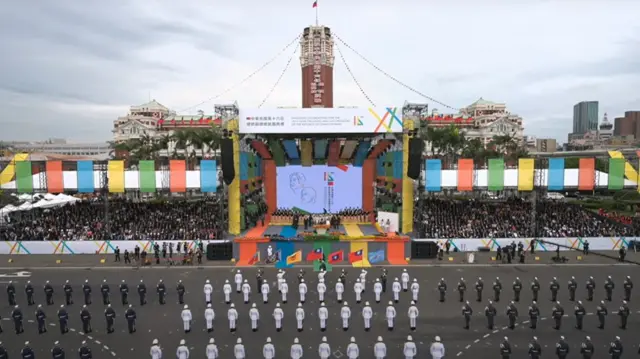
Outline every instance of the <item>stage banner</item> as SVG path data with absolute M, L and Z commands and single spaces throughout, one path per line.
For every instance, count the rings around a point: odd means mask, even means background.
M 398 213 L 379 211 L 378 214 L 378 222 L 381 228 L 386 233 L 391 233 L 399 231 L 399 225 L 400 227 L 399 219 L 399 215 Z
M 403 121 L 401 107 L 384 107 L 382 108 L 336 108 L 274 109 L 240 109 L 240 116 L 239 133 L 262 134 L 313 133 L 317 134 L 340 133 L 403 133 Z

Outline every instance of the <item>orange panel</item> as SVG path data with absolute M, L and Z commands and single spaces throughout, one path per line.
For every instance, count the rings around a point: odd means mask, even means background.
M 276 166 L 274 160 L 263 160 L 264 172 L 264 176 L 263 182 L 265 190 L 265 199 L 268 209 L 267 220 L 270 220 L 270 215 L 277 210 L 277 201 Z
M 186 192 L 186 162 L 183 160 L 170 160 L 170 164 L 169 168 L 170 172 L 170 192 Z
M 595 182 L 595 158 L 581 158 L 579 161 L 579 174 L 578 189 L 581 191 L 590 191 L 594 190 Z
M 473 159 L 458 159 L 458 167 L 457 178 L 458 182 L 457 191 L 473 191 L 473 176 L 474 164 Z
M 387 242 L 387 261 L 392 265 L 406 265 L 407 263 L 405 255 L 405 246 L 407 242 L 400 240 L 391 240 Z
M 253 241 L 246 242 L 239 242 L 239 259 L 235 266 L 249 266 L 249 262 L 258 250 L 258 246 L 257 242 Z
M 46 167 L 47 189 L 49 193 L 60 193 L 64 192 L 64 184 L 62 166 L 62 161 L 46 161 Z
M 374 186 L 376 167 L 376 159 L 366 159 L 363 164 L 362 171 L 362 200 L 363 210 L 366 212 L 372 212 L 371 219 L 373 219 L 374 203 Z

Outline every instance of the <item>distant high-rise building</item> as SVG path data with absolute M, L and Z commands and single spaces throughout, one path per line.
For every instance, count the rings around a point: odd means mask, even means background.
M 300 59 L 302 71 L 302 108 L 322 107 L 327 108 L 333 108 L 333 68 L 335 59 L 334 52 L 334 40 L 330 28 L 323 26 L 311 26 L 304 29 L 302 37 L 300 41 L 301 49 Z
M 598 119 L 599 103 L 596 101 L 584 101 L 574 105 L 573 113 L 573 134 L 582 134 L 586 133 L 590 131 L 598 131 Z

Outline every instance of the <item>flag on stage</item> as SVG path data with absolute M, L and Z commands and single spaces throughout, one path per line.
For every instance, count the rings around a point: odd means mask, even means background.
M 310 252 L 308 253 L 306 257 L 307 262 L 308 261 L 321 260 L 323 257 L 323 249 L 321 248 L 317 248 Z
M 286 257 L 286 264 L 289 265 L 301 262 L 302 260 L 302 252 L 303 251 L 299 250 L 294 253 Z
M 343 251 L 339 250 L 341 251 L 332 252 L 329 258 L 329 263 L 332 264 L 344 261 Z
M 281 250 L 278 250 L 265 260 L 265 263 L 268 264 L 272 264 L 276 262 L 280 261 L 281 255 Z
M 363 259 L 363 251 L 362 249 L 355 252 L 351 252 L 349 255 L 349 262 L 352 263 L 360 261 L 364 260 Z
M 259 251 L 255 253 L 248 262 L 248 265 L 253 265 L 259 262 L 260 260 L 260 253 Z
M 317 0 L 315 1 L 314 2 L 312 6 L 313 8 L 317 8 L 318 4 L 318 1 Z
M 381 249 L 376 251 L 368 253 L 368 261 L 372 264 L 378 263 L 384 261 L 385 259 L 385 253 L 384 249 Z

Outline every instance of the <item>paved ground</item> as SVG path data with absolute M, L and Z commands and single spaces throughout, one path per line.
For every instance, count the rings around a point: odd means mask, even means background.
M 429 346 L 435 335 L 441 336 L 450 357 L 496 358 L 502 337 L 508 336 L 514 348 L 514 357 L 525 357 L 527 342 L 535 335 L 550 354 L 559 336 L 564 335 L 576 353 L 584 336 L 590 334 L 600 354 L 605 352 L 606 346 L 615 335 L 620 335 L 628 353 L 638 352 L 637 334 L 640 330 L 640 289 L 635 289 L 630 306 L 633 312 L 626 332 L 617 328 L 619 318 L 611 313 L 605 330 L 598 330 L 595 316 L 587 316 L 584 331 L 575 330 L 573 316 L 564 319 L 562 331 L 553 330 L 548 318 L 551 310 L 550 296 L 546 287 L 553 276 L 557 276 L 562 284 L 560 298 L 567 313 L 571 315 L 573 304 L 568 301 L 566 282 L 573 275 L 580 283 L 578 296 L 591 314 L 603 296 L 602 282 L 610 274 L 617 284 L 613 302 L 607 304 L 611 312 L 617 310 L 621 301 L 623 276 L 630 275 L 640 284 L 640 267 L 628 265 L 608 266 L 584 264 L 580 266 L 474 266 L 410 267 L 409 273 L 418 279 L 421 286 L 419 302 L 420 314 L 417 332 L 410 332 L 406 313 L 411 293 L 402 293 L 397 309 L 396 330 L 388 333 L 384 316 L 385 303 L 392 298 L 391 292 L 386 293 L 381 304 L 374 303 L 370 283 L 364 299 L 371 302 L 375 312 L 372 331 L 365 334 L 360 313 L 363 304 L 357 305 L 351 288 L 359 269 L 348 269 L 349 280 L 346 298 L 352 309 L 351 329 L 345 334 L 342 330 L 333 286 L 339 273 L 334 272 L 326 275 L 330 289 L 327 302 L 330 314 L 329 331 L 321 334 L 317 317 L 316 274 L 310 271 L 306 276 L 310 292 L 305 308 L 307 317 L 302 334 L 296 331 L 294 314 L 297 295 L 295 276 L 298 270 L 289 270 L 290 302 L 283 306 L 285 313 L 284 332 L 276 333 L 271 315 L 277 301 L 275 290 L 275 269 L 266 268 L 266 276 L 274 291 L 267 306 L 254 294 L 262 319 L 258 333 L 251 333 L 248 315 L 250 305 L 242 302 L 241 296 L 234 293 L 232 298 L 240 314 L 236 335 L 229 333 L 226 317 L 227 306 L 223 303 L 220 291 L 225 278 L 232 281 L 235 268 L 223 267 L 163 269 L 131 269 L 111 270 L 95 268 L 91 269 L 31 269 L 29 278 L 10 277 L 17 270 L 4 268 L 0 270 L 1 282 L 16 280 L 20 289 L 28 279 L 38 288 L 36 299 L 39 304 L 45 301 L 41 286 L 49 279 L 56 289 L 55 304 L 45 309 L 52 320 L 63 299 L 61 287 L 67 278 L 74 286 L 76 303 L 70 310 L 72 331 L 64 336 L 60 334 L 55 321 L 49 320 L 50 331 L 38 336 L 36 323 L 27 323 L 23 334 L 17 336 L 13 331 L 13 323 L 5 319 L 2 340 L 12 356 L 16 356 L 27 339 L 38 352 L 38 357 L 47 355 L 54 341 L 59 340 L 70 355 L 74 355 L 82 340 L 87 340 L 101 358 L 112 357 L 118 358 L 147 357 L 152 340 L 159 339 L 167 357 L 173 356 L 180 339 L 185 338 L 195 357 L 203 356 L 209 337 L 215 337 L 223 358 L 232 358 L 232 348 L 237 338 L 243 338 L 249 358 L 260 358 L 262 346 L 269 335 L 274 342 L 280 358 L 287 358 L 294 337 L 298 337 L 306 350 L 306 357 L 315 358 L 320 338 L 325 334 L 337 359 L 344 353 L 349 337 L 354 336 L 360 346 L 361 358 L 371 358 L 373 344 L 377 336 L 382 336 L 387 344 L 389 358 L 402 357 L 401 346 L 410 333 L 418 344 L 420 358 L 427 354 Z M 475 312 L 470 330 L 464 330 L 457 293 L 452 290 L 462 276 L 470 287 L 479 276 L 483 277 L 486 287 L 499 275 L 505 288 L 501 302 L 497 303 L 499 314 L 495 331 L 487 330 L 483 311 L 486 304 L 473 301 L 474 293 L 469 291 L 467 295 Z M 124 278 L 132 288 L 143 278 L 151 293 L 161 277 L 170 288 L 168 304 L 161 306 L 152 292 L 147 306 L 135 306 L 138 313 L 138 331 L 132 335 L 128 334 L 123 316 L 124 309 L 115 293 L 116 286 Z M 106 334 L 102 302 L 96 295 L 91 306 L 94 332 L 88 335 L 80 333 L 80 285 L 87 278 L 94 286 L 94 294 L 103 278 L 112 285 L 112 302 L 120 316 L 116 323 L 116 334 Z M 507 330 L 504 310 L 512 295 L 510 285 L 519 276 L 526 287 L 517 306 L 522 314 L 515 330 Z M 532 297 L 527 285 L 535 275 L 544 287 L 540 294 L 539 305 L 544 318 L 535 331 L 528 328 L 526 311 Z M 186 298 L 194 317 L 194 331 L 184 335 L 174 284 L 182 279 L 188 291 Z M 205 279 L 210 279 L 216 291 L 213 305 L 216 312 L 215 331 L 211 336 L 205 331 L 203 314 L 205 306 L 202 289 Z M 596 302 L 585 302 L 584 280 L 594 275 L 599 287 L 596 293 Z M 438 303 L 436 285 L 440 278 L 445 278 L 450 287 L 446 303 Z M 24 293 L 20 290 L 18 298 L 27 319 L 33 321 L 35 307 L 27 307 Z M 8 318 L 11 310 L 3 293 L 1 300 L 3 318 Z M 255 269 L 242 269 L 251 286 L 255 286 Z M 368 282 L 379 276 L 379 268 L 370 268 Z M 390 279 L 400 274 L 401 268 L 389 268 Z M 493 293 L 487 288 L 484 294 L 486 299 Z M 129 298 L 137 305 L 137 293 Z

